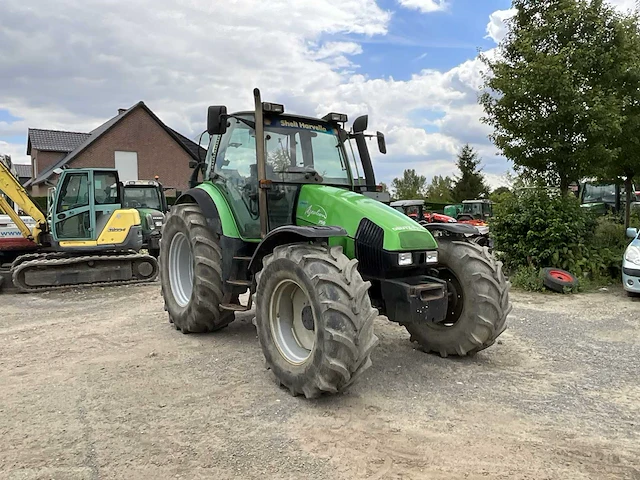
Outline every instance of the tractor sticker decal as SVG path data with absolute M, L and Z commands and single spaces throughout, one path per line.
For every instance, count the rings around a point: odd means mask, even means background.
M 290 128 L 302 130 L 309 130 L 317 132 L 331 134 L 335 134 L 334 130 L 330 125 L 311 123 L 298 120 L 269 120 L 265 119 L 265 124 L 272 127 L 281 128 Z
M 115 227 L 111 227 L 107 230 L 110 232 L 123 232 L 127 229 L 123 228 Z
M 324 208 L 320 206 L 310 205 L 309 206 L 304 213 L 307 218 L 311 220 L 312 217 L 315 217 L 315 222 L 319 225 L 326 225 L 327 214 Z

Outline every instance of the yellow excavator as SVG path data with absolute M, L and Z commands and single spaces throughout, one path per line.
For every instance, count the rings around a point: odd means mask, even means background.
M 60 171 L 57 187 L 50 192 L 45 214 L 7 167 L 0 162 L 0 213 L 7 214 L 22 234 L 20 241 L 0 238 L 0 257 L 12 261 L 7 271 L 15 287 L 20 291 L 29 292 L 81 286 L 106 285 L 118 285 L 154 281 L 158 273 L 158 261 L 152 256 L 140 253 L 143 241 L 140 215 L 137 210 L 122 208 L 123 188 L 116 169 L 67 169 Z M 5 197 L 11 200 L 17 208 L 35 221 L 35 225 L 30 228 L 11 205 Z

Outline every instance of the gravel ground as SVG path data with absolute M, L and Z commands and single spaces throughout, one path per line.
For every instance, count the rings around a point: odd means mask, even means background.
M 34 295 L 0 294 L 0 479 L 168 479 L 293 478 L 334 479 L 640 479 L 640 301 L 626 298 L 621 290 L 573 296 L 513 294 L 514 309 L 499 343 L 473 358 L 444 359 L 415 350 L 403 328 L 379 318 L 375 327 L 381 343 L 373 354 L 373 366 L 347 393 L 313 401 L 292 397 L 276 385 L 264 364 L 249 314 L 242 314 L 230 327 L 211 335 L 183 335 L 168 324 L 157 285 L 92 289 Z

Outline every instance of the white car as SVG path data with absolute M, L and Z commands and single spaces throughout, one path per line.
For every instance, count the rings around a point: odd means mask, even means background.
M 628 228 L 626 233 L 628 237 L 633 239 L 625 251 L 623 259 L 622 270 L 622 280 L 624 289 L 631 295 L 635 294 L 640 295 L 640 231 L 634 228 Z

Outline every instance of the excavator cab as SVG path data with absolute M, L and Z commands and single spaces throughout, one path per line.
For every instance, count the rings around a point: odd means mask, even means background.
M 135 250 L 141 249 L 142 241 L 139 213 L 134 209 L 122 209 L 122 185 L 119 181 L 117 169 L 68 169 L 61 173 L 53 200 L 51 215 L 51 235 L 53 242 L 63 248 L 74 247 L 95 247 L 109 244 L 120 249 L 127 248 Z

